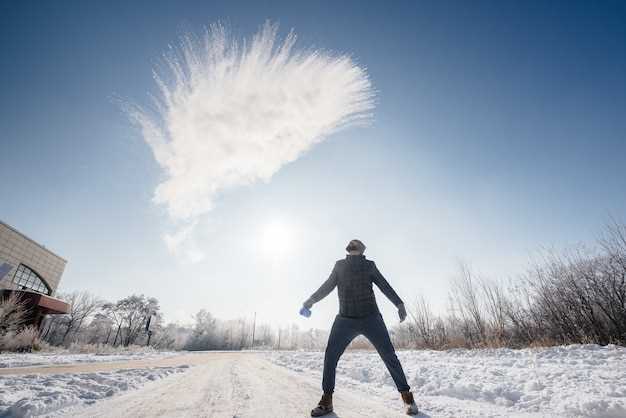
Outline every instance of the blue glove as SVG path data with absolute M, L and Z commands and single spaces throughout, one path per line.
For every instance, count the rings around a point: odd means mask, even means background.
M 300 309 L 299 314 L 307 318 L 309 318 L 311 315 L 311 310 L 304 306 Z

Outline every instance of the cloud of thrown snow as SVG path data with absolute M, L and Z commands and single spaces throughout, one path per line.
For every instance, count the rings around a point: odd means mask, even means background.
M 317 50 L 298 50 L 295 46 L 296 37 L 292 31 L 283 41 L 277 40 L 277 26 L 267 22 L 251 40 L 240 42 L 232 38 L 221 24 L 211 25 L 201 37 L 188 36 L 166 56 L 165 65 L 154 72 L 159 91 L 154 112 L 140 107 L 131 110 L 131 118 L 137 122 L 158 163 L 164 170 L 165 178 L 156 188 L 154 202 L 165 205 L 171 218 L 192 225 L 201 216 L 211 210 L 216 194 L 233 187 L 269 180 L 283 165 L 293 161 L 338 129 L 368 118 L 373 107 L 373 90 L 365 70 L 359 67 L 346 55 L 335 55 Z M 169 239 L 170 246 L 174 246 L 178 239 Z

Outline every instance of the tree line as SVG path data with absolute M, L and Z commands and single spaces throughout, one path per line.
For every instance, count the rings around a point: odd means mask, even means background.
M 266 324 L 258 324 L 248 318 L 224 320 L 215 317 L 204 309 L 193 315 L 191 325 L 182 325 L 174 323 L 164 324 L 157 299 L 138 295 L 129 296 L 114 303 L 103 302 L 85 291 L 59 295 L 71 304 L 71 311 L 66 315 L 56 315 L 47 317 L 40 330 L 40 339 L 52 345 L 69 346 L 73 344 L 97 344 L 115 347 L 127 347 L 133 345 L 148 345 L 148 320 L 150 320 L 150 331 L 152 335 L 149 345 L 157 349 L 188 350 L 239 350 L 256 348 L 261 349 L 317 349 L 323 346 L 327 337 L 327 331 L 313 329 L 301 330 L 295 325 L 278 329 Z
M 444 313 L 435 313 L 424 294 L 407 307 L 409 320 L 391 329 L 392 339 L 397 348 L 428 348 L 432 349 L 494 347 L 521 347 L 578 343 L 617 344 L 626 345 L 626 226 L 615 222 L 606 227 L 594 246 L 559 253 L 547 252 L 529 268 L 527 273 L 511 281 L 491 280 L 478 276 L 466 265 L 461 265 L 457 274 L 451 282 L 448 307 Z M 0 301 L 0 350 L 30 349 L 41 342 L 54 346 L 91 345 L 117 347 L 148 345 L 157 349 L 189 350 L 298 349 L 317 350 L 325 347 L 328 331 L 315 329 L 301 330 L 296 325 L 280 328 L 245 318 L 225 320 L 214 317 L 209 311 L 203 310 L 194 315 L 190 325 L 164 323 L 158 300 L 144 295 L 132 295 L 113 302 L 104 301 L 87 292 L 71 292 L 56 295 L 70 304 L 71 310 L 67 315 L 51 315 L 45 318 L 39 329 L 25 328 L 21 325 L 26 317 L 24 304 L 13 297 Z M 352 348 L 371 348 L 363 338 L 353 341 Z
M 114 303 L 104 301 L 87 292 L 74 292 L 70 293 L 60 293 L 56 296 L 70 304 L 70 312 L 65 315 L 50 315 L 46 317 L 40 328 L 40 339 L 52 345 L 69 345 L 73 343 L 100 344 L 115 346 L 145 345 L 147 341 L 148 331 L 155 332 L 161 328 L 162 319 L 158 299 L 141 295 L 132 295 L 121 299 Z M 150 320 L 150 329 L 146 328 Z
M 460 266 L 458 275 L 452 280 L 447 313 L 441 315 L 435 314 L 424 296 L 418 297 L 411 306 L 408 324 L 393 329 L 393 335 L 396 345 L 406 348 L 425 348 L 442 349 L 454 347 L 520 347 L 580 343 L 615 344 L 626 345 L 626 226 L 613 221 L 605 229 L 593 247 L 583 247 L 563 252 L 547 252 L 529 268 L 527 273 L 509 283 L 479 277 L 466 265 Z
M 113 302 L 107 302 L 87 292 L 58 293 L 56 297 L 70 303 L 70 311 L 63 315 L 47 315 L 39 328 L 25 325 L 27 318 L 27 305 L 13 295 L 0 301 L 0 351 L 29 351 L 33 349 L 45 349 L 45 345 L 70 348 L 80 351 L 116 349 L 125 349 L 132 346 L 147 346 L 162 350 L 233 350 L 256 349 L 319 349 L 326 343 L 328 331 L 314 329 L 302 330 L 296 325 L 278 328 L 246 318 L 223 320 L 215 317 L 204 309 L 193 315 L 191 324 L 164 323 L 158 300 L 144 295 L 132 295 Z

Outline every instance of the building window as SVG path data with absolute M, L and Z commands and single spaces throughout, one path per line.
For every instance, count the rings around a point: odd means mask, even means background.
M 29 289 L 41 293 L 48 295 L 50 294 L 50 290 L 42 278 L 36 273 L 25 265 L 20 264 L 16 271 L 13 279 L 13 283 L 16 284 L 19 289 Z

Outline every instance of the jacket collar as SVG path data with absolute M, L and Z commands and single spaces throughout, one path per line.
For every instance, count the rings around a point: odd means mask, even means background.
M 362 255 L 353 255 L 347 254 L 346 257 L 347 260 L 352 259 L 352 260 L 361 259 L 365 259 L 365 255 L 361 254 Z

